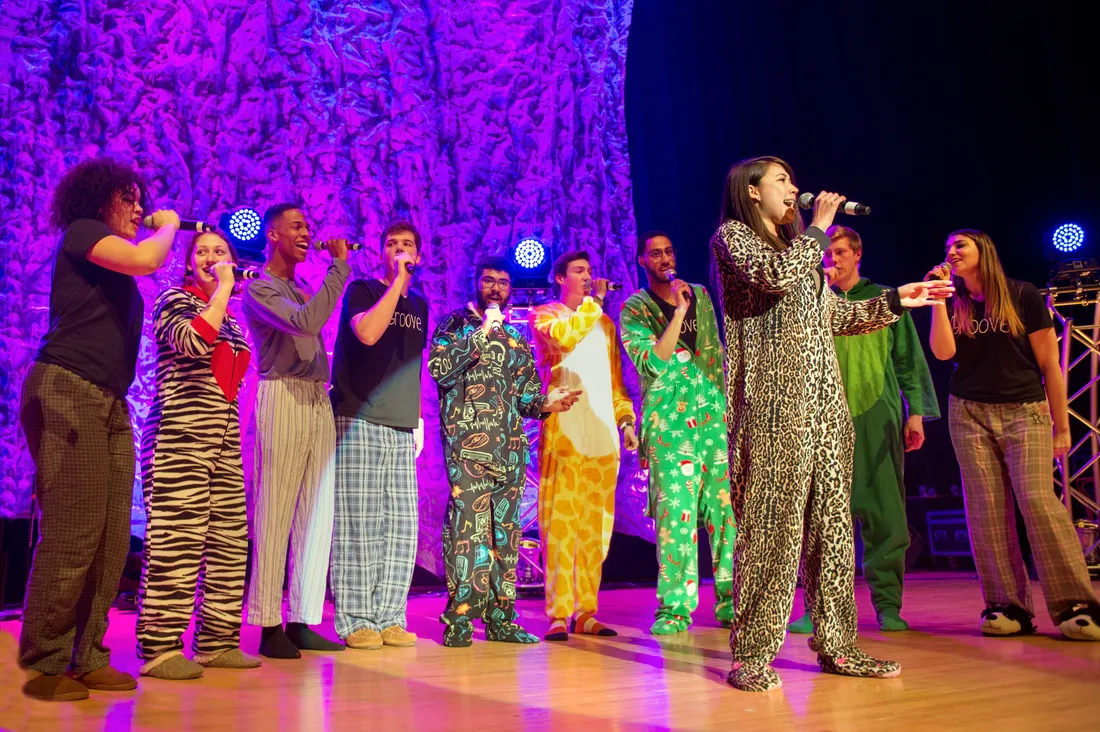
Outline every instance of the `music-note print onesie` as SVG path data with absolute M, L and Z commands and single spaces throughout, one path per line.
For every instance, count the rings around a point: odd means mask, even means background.
M 466 307 L 444 316 L 436 330 L 430 346 L 429 372 L 439 387 L 441 429 L 451 491 L 442 536 L 449 601 L 441 619 L 448 626 L 481 617 L 487 624 L 507 624 L 515 619 L 515 585 L 520 531 L 519 518 L 530 448 L 523 427 L 523 418 L 541 418 L 545 398 L 528 343 L 510 324 L 487 335 L 481 330 L 482 316 Z

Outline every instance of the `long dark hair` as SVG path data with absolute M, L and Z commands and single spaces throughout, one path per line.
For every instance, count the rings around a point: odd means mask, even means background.
M 748 189 L 750 185 L 757 187 L 771 165 L 778 165 L 783 168 L 794 183 L 793 171 L 790 165 L 780 158 L 769 156 L 762 156 L 741 161 L 733 165 L 727 175 L 720 208 L 720 224 L 733 220 L 742 222 L 776 249 L 785 249 L 793 239 L 802 234 L 804 228 L 801 216 L 796 214 L 794 222 L 778 227 L 778 236 L 771 233 L 765 226 L 758 207 L 750 197 Z

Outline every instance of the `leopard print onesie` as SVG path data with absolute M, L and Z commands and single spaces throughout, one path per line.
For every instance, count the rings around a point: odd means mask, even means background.
M 893 323 L 903 310 L 895 290 L 859 303 L 839 299 L 824 283 L 820 262 L 829 239 L 814 226 L 783 250 L 774 249 L 742 222 L 726 221 L 711 241 L 721 288 L 727 350 L 727 401 L 732 502 L 740 527 L 735 541 L 733 601 L 736 613 L 730 641 L 734 664 L 730 684 L 749 689 L 776 688 L 780 682 L 770 665 L 782 644 L 793 601 L 801 555 L 805 585 L 815 629 L 811 644 L 823 665 L 866 657 L 857 647 L 852 525 L 849 506 L 854 437 L 832 336 L 865 334 Z M 734 677 L 743 665 L 749 675 L 738 684 Z

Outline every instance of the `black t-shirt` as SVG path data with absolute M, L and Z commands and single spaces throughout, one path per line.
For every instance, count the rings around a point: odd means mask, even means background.
M 427 301 L 412 292 L 399 300 L 389 325 L 374 346 L 368 346 L 358 339 L 350 323 L 356 315 L 370 310 L 384 295 L 389 286 L 380 281 L 360 279 L 352 282 L 345 293 L 334 350 L 330 395 L 335 415 L 360 418 L 372 423 L 404 429 L 417 428 L 420 415 L 420 396 L 422 356 L 427 343 Z
M 976 333 L 971 337 L 955 332 L 956 353 L 954 359 L 956 365 L 949 384 L 949 393 L 963 399 L 987 403 L 1038 402 L 1046 398 L 1039 366 L 1027 335 L 1054 326 L 1050 314 L 1042 297 L 1034 285 L 1009 279 L 1009 288 L 1014 306 L 1023 323 L 1025 334 L 1015 338 L 1003 329 L 997 332 L 985 317 L 985 303 L 973 302 Z
M 697 324 L 696 299 L 694 288 L 691 294 L 688 309 L 682 324 L 679 340 L 694 354 L 696 350 Z M 651 289 L 647 287 L 647 291 L 669 321 L 675 316 L 675 306 L 664 300 Z M 655 334 L 659 339 L 662 334 Z
M 112 391 L 121 398 L 125 397 L 134 379 L 143 323 L 144 303 L 134 278 L 93 264 L 85 256 L 96 243 L 113 234 L 104 222 L 90 219 L 78 219 L 65 230 L 55 254 L 49 304 L 49 326 L 35 361 L 59 366 L 94 384 Z

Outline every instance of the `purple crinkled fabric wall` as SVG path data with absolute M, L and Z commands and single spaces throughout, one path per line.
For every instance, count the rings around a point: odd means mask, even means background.
M 210 0 L 171 2 L 5 0 L 0 38 L 0 202 L 5 213 L 3 262 L 0 267 L 0 516 L 27 515 L 33 471 L 18 424 L 18 388 L 46 325 L 51 259 L 58 235 L 48 228 L 47 204 L 62 173 L 78 161 L 104 153 L 132 163 L 148 178 L 155 206 L 210 220 L 239 206 L 265 207 L 288 199 L 301 201 L 318 237 L 343 236 L 368 243 L 367 250 L 351 255 L 355 277 L 379 275 L 377 237 L 389 219 L 408 217 L 425 233 L 424 260 L 416 284 L 431 302 L 431 324 L 470 297 L 472 263 L 484 253 L 504 253 L 523 236 L 537 236 L 558 252 L 581 246 L 594 253 L 598 270 L 631 286 L 637 283 L 633 259 L 635 235 L 623 108 L 625 61 L 632 0 L 337 2 Z M 447 491 L 437 431 L 438 411 L 434 384 L 425 376 L 422 413 L 430 430 L 420 465 L 420 565 L 441 575 L 439 536 Z M 643 517 L 645 486 L 635 456 L 626 456 L 620 481 L 618 530 L 652 538 L 651 523 Z M 149 329 L 130 400 L 139 434 L 153 390 Z M 148 313 L 157 294 L 182 275 L 183 234 L 168 268 L 140 282 Z M 246 469 L 250 482 L 252 374 L 241 397 Z M 299 271 L 313 284 L 323 275 L 327 257 L 314 255 Z M 140 492 L 135 485 L 135 528 L 141 529 Z M 324 334 L 331 350 L 335 317 Z

